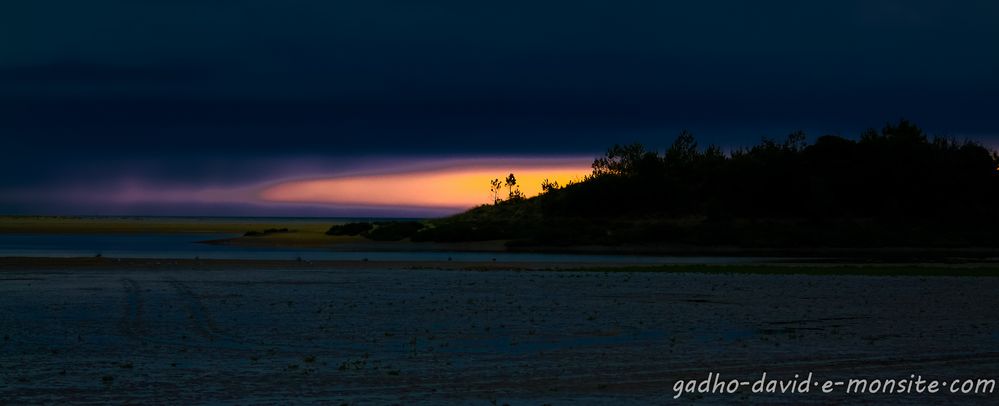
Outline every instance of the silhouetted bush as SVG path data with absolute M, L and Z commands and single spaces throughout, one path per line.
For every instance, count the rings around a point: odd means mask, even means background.
M 355 236 L 366 232 L 372 229 L 373 225 L 368 222 L 357 222 L 353 223 L 349 223 L 331 226 L 329 230 L 325 234 L 329 235 L 346 236 Z
M 394 221 L 392 222 L 376 222 L 374 228 L 362 234 L 369 239 L 377 241 L 396 241 L 411 237 L 419 231 L 424 228 L 424 224 L 417 222 L 412 222 Z
M 257 236 L 262 236 L 277 233 L 285 233 L 290 232 L 288 228 L 271 228 L 261 231 L 248 231 L 243 235 L 248 237 Z
M 509 238 L 525 233 L 519 233 L 515 230 L 510 229 L 511 222 L 456 221 L 458 222 L 451 222 L 443 223 L 431 228 L 424 228 L 411 237 L 413 241 L 459 242 L 468 241 L 481 241 L 503 239 Z

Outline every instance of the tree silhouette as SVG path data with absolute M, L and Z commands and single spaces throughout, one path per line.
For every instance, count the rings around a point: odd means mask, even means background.
M 806 135 L 804 131 L 799 130 L 789 134 L 786 138 L 783 146 L 785 150 L 796 152 L 800 152 L 807 146 Z
M 499 194 L 502 188 L 502 182 L 497 178 L 490 181 L 490 191 L 493 197 L 493 203 L 496 204 L 501 200 Z
M 551 181 L 545 177 L 541 184 L 542 193 L 548 193 L 555 190 L 557 190 L 561 187 L 557 181 Z
M 604 157 L 596 159 L 592 165 L 592 176 L 597 177 L 607 175 L 620 175 L 629 176 L 637 174 L 658 165 L 659 155 L 653 151 L 648 151 L 641 143 L 634 143 L 626 146 L 615 145 L 609 149 Z
M 513 200 L 522 199 L 524 196 L 520 191 L 517 185 L 517 181 L 514 174 L 510 173 L 505 180 L 505 184 L 508 188 L 508 199 Z
M 677 168 L 682 167 L 690 167 L 699 156 L 698 147 L 697 143 L 693 135 L 689 131 L 683 130 L 674 142 L 666 152 L 665 157 L 665 162 L 668 166 Z
M 759 144 L 725 153 L 715 145 L 701 149 L 692 134 L 682 131 L 664 152 L 651 150 L 640 144 L 613 147 L 593 163 L 593 173 L 582 181 L 561 186 L 547 178 L 541 183 L 543 193 L 523 202 L 514 174 L 491 182 L 496 201 L 499 189 L 506 187 L 511 203 L 481 208 L 450 222 L 450 227 L 424 231 L 423 238 L 460 240 L 470 238 L 521 240 L 524 244 L 610 244 L 661 241 L 698 245 L 797 247 L 807 246 L 846 247 L 932 246 L 937 247 L 999 247 L 999 212 L 993 207 L 999 199 L 999 154 L 975 142 L 930 136 L 908 121 L 903 120 L 865 131 L 853 139 L 834 135 L 822 135 L 809 144 L 804 132 L 796 131 L 781 139 L 764 138 Z

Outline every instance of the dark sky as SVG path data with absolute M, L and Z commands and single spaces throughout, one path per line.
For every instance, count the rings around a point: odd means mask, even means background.
M 861 129 L 906 117 L 938 134 L 974 138 L 999 145 L 999 1 L 694 1 L 468 1 L 54 0 L 0 3 L 0 184 L 0 212 L 32 212 L 30 207 L 11 193 L 129 175 L 170 183 L 214 183 L 244 180 L 302 160 L 334 168 L 344 162 L 355 164 L 370 156 L 595 155 L 611 144 L 639 140 L 662 148 L 684 127 L 706 142 L 736 147 L 804 128 L 812 137 L 830 132 L 853 136 Z

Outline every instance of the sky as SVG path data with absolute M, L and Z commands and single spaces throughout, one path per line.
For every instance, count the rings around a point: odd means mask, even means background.
M 612 144 L 638 142 L 664 149 L 681 129 L 691 130 L 701 143 L 737 147 L 802 129 L 813 138 L 827 133 L 854 136 L 865 128 L 906 117 L 935 134 L 974 139 L 999 147 L 999 23 L 999 3 L 994 1 L 850 0 L 826 1 L 520 1 L 90 0 L 35 0 L 0 4 L 0 214 L 403 216 L 437 216 L 489 201 L 488 180 L 516 170 L 530 176 L 521 184 L 530 191 L 544 170 L 565 181 L 585 173 L 590 162 Z M 409 189 L 409 185 L 442 182 L 447 190 Z

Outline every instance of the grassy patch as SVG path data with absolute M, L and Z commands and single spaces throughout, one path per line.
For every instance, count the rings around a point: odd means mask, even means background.
M 77 234 L 180 233 L 221 233 L 243 234 L 248 230 L 259 230 L 293 228 L 301 233 L 324 233 L 330 225 L 330 221 L 326 219 L 285 221 L 281 220 L 269 221 L 265 219 L 256 220 L 215 218 L 216 219 L 190 218 L 109 217 L 38 216 L 0 216 L 0 233 L 44 233 Z

